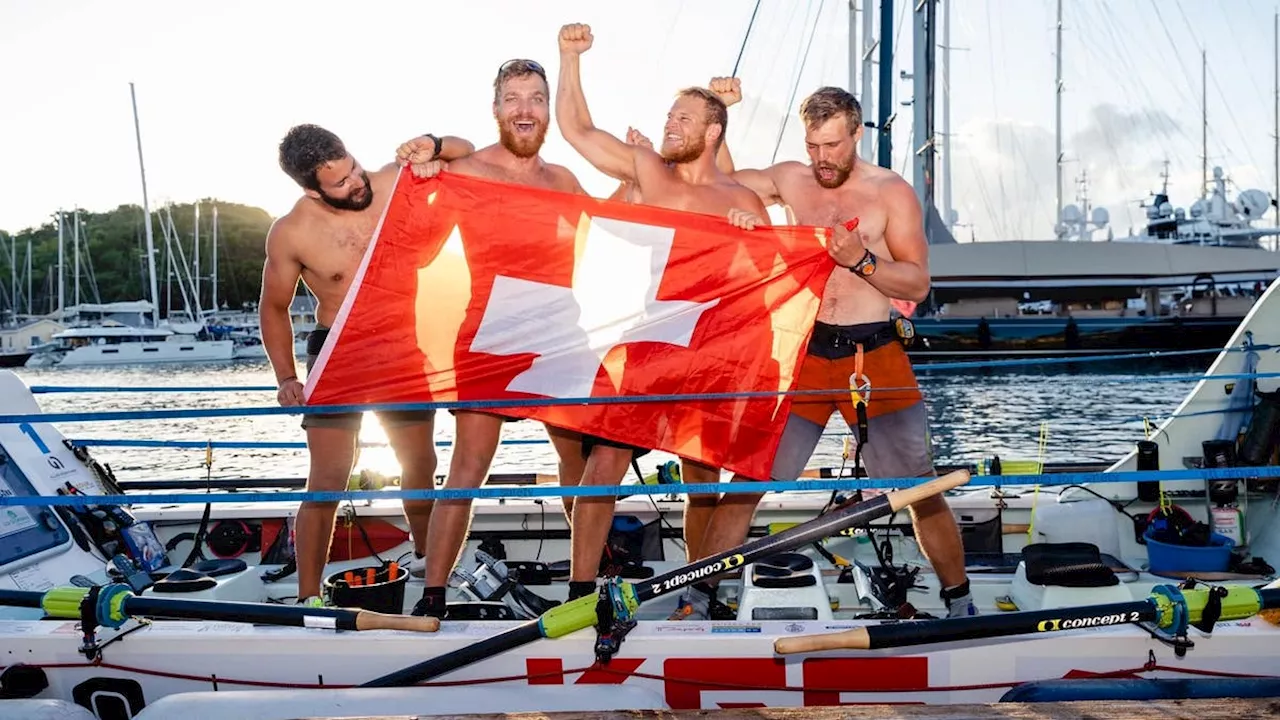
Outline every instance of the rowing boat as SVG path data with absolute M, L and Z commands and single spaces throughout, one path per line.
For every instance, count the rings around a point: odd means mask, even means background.
M 1280 284 L 1269 287 L 1175 413 L 1101 472 L 975 471 L 945 495 L 963 530 L 971 586 L 981 614 L 973 621 L 945 620 L 937 580 L 916 546 L 904 511 L 859 516 L 843 527 L 821 526 L 823 539 L 785 547 L 769 543 L 828 520 L 832 487 L 853 488 L 850 478 L 811 477 L 763 500 L 749 541 L 771 552 L 725 566 L 720 598 L 737 616 L 707 621 L 667 621 L 677 593 L 634 591 L 651 579 L 689 581 L 701 570 L 686 564 L 680 544 L 682 486 L 634 484 L 617 506 L 619 538 L 637 541 L 605 600 L 642 596 L 645 602 L 601 604 L 623 610 L 624 640 L 597 631 L 593 613 L 565 604 L 569 531 L 554 495 L 568 491 L 534 478 L 495 479 L 475 503 L 476 520 L 451 593 L 450 615 L 438 627 L 369 625 L 406 611 L 420 594 L 421 581 L 388 566 L 405 561 L 411 550 L 396 494 L 351 493 L 325 577 L 359 576 L 377 567 L 387 578 L 353 594 L 365 616 L 296 612 L 288 530 L 297 499 L 238 501 L 231 493 L 150 496 L 133 490 L 125 507 L 97 509 L 137 529 L 112 558 L 102 557 L 67 485 L 88 496 L 119 496 L 110 476 L 47 421 L 0 422 L 3 480 L 0 525 L 0 696 L 87 707 L 96 717 L 338 717 L 350 715 L 836 705 L 857 702 L 964 704 L 1023 698 L 1068 699 L 1162 689 L 1173 694 L 1280 694 L 1275 572 L 1264 561 L 1278 557 L 1275 444 L 1260 463 L 1254 427 L 1266 417 L 1259 395 L 1280 385 Z M 1140 527 L 1161 514 L 1162 502 L 1239 540 L 1236 560 L 1222 567 L 1148 541 Z M 35 398 L 18 377 L 0 370 L 0 398 L 9 417 L 41 413 Z M 139 558 L 165 563 L 148 573 L 130 563 Z M 184 564 L 198 535 L 204 560 Z M 498 640 L 524 627 L 518 645 Z M 1235 504 L 1217 508 L 1230 486 Z M 1117 677 L 1158 681 L 1125 686 Z

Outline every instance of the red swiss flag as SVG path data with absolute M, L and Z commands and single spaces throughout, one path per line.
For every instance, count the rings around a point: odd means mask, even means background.
M 608 404 L 535 404 L 490 409 L 704 462 L 766 480 L 791 401 L 784 393 L 794 382 L 825 284 L 834 266 L 825 251 L 825 231 L 807 226 L 738 230 L 719 217 L 633 205 L 449 174 L 426 180 L 402 171 L 387 209 L 306 387 L 309 405 L 445 402 L 518 399 L 558 402 L 595 398 L 625 398 Z M 769 393 L 753 398 L 698 399 L 697 394 Z M 696 396 L 638 403 L 645 396 Z

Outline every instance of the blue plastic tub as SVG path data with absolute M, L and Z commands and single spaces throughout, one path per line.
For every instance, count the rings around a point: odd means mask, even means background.
M 1234 540 L 1218 533 L 1212 533 L 1210 537 L 1210 545 L 1205 547 L 1180 546 L 1159 542 L 1151 538 L 1149 530 L 1145 537 L 1149 563 L 1147 568 L 1152 572 L 1162 572 L 1173 571 L 1224 572 L 1229 568 L 1231 553 L 1235 544 Z

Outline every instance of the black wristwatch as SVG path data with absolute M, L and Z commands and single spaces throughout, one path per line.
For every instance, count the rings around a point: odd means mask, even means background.
M 865 278 L 872 276 L 876 269 L 876 264 L 877 258 L 868 248 L 861 259 L 856 263 L 848 268 L 852 272 Z
M 438 158 L 442 149 L 442 139 L 431 133 L 425 133 L 422 137 L 427 137 L 432 139 L 434 143 L 434 151 L 431 160 L 434 160 Z

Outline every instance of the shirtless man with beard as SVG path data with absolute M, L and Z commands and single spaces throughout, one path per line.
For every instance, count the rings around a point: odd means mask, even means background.
M 727 148 L 719 156 L 720 166 L 736 180 L 753 189 L 766 204 L 784 205 L 793 224 L 834 228 L 827 250 L 838 266 L 826 285 L 809 347 L 794 390 L 811 391 L 844 387 L 855 373 L 869 377 L 872 389 L 865 407 L 869 422 L 863 457 L 869 477 L 935 477 L 926 409 L 906 351 L 899 341 L 889 314 L 893 301 L 917 303 L 926 298 L 930 287 L 927 245 L 919 202 L 912 187 L 893 171 L 857 159 L 856 152 L 863 130 L 861 106 L 848 91 L 825 86 L 806 98 L 800 107 L 810 164 L 783 162 L 762 170 L 734 170 Z M 942 597 L 952 617 L 976 614 L 965 570 L 962 542 L 955 519 L 943 496 L 936 496 L 910 506 L 919 545 L 938 575 Z M 832 413 L 838 410 L 851 429 L 858 422 L 849 392 L 794 396 L 790 414 L 775 456 L 772 480 L 796 480 L 811 456 Z M 705 558 L 745 542 L 760 495 L 732 492 L 717 502 L 701 550 Z M 700 583 L 687 589 L 684 600 L 691 616 L 706 617 L 705 607 L 716 597 L 712 583 Z M 765 224 L 767 216 L 754 207 L 732 210 L 730 221 L 746 229 Z M 742 98 L 737 79 L 717 78 L 710 85 L 730 105 Z M 853 230 L 844 224 L 858 220 Z M 753 480 L 734 475 L 733 481 Z
M 586 195 L 575 175 L 564 167 L 545 162 L 539 155 L 550 121 L 550 92 L 545 70 L 538 62 L 517 58 L 501 65 L 494 82 L 493 112 L 499 131 L 499 142 L 444 166 L 451 173 Z M 449 575 L 461 557 L 471 518 L 471 500 L 443 500 L 436 502 L 427 539 L 427 557 L 424 594 L 411 613 L 446 619 L 445 591 Z M 457 410 L 455 444 L 445 488 L 478 488 L 484 483 L 499 443 L 503 422 L 519 420 L 483 411 Z M 546 429 L 559 458 L 559 475 L 561 486 L 576 486 L 584 471 L 583 437 L 577 432 L 546 425 Z M 421 137 L 403 145 L 396 154 L 400 160 L 423 166 L 426 175 L 441 168 L 426 169 L 424 153 L 429 156 L 432 144 Z M 573 498 L 565 498 L 566 514 L 572 516 Z
M 580 83 L 580 56 L 594 43 L 589 25 L 571 23 L 562 27 L 559 37 L 561 67 L 556 100 L 558 125 L 564 138 L 597 169 L 622 183 L 612 197 L 670 209 L 726 216 L 733 209 L 748 209 L 765 218 L 766 209 L 754 192 L 728 177 L 716 167 L 716 153 L 723 145 L 727 122 L 727 107 L 714 93 L 702 88 L 687 88 L 679 91 L 668 115 L 659 153 L 643 137 L 631 130 L 626 142 L 594 126 Z M 571 593 L 594 592 L 599 563 L 614 514 L 615 497 L 579 497 L 572 516 Z M 595 441 L 582 478 L 583 485 L 619 485 L 637 449 L 604 441 Z M 686 543 L 691 554 L 701 545 L 701 532 L 714 509 L 717 496 L 689 497 L 685 518 Z M 682 461 L 682 479 L 688 483 L 719 482 L 719 470 L 687 459 Z
M 300 278 L 317 298 L 317 327 L 308 337 L 307 360 L 308 373 L 316 361 L 390 196 L 399 170 L 395 162 L 368 174 L 333 132 L 306 123 L 292 128 L 279 145 L 279 167 L 303 189 L 303 195 L 288 213 L 274 222 L 268 233 L 259 311 L 263 343 L 278 383 L 278 401 L 283 407 L 304 405 L 303 385 L 296 367 L 290 309 Z M 360 413 L 343 414 L 307 414 L 302 417 L 311 462 L 305 490 L 330 492 L 345 489 L 358 454 L 357 436 L 363 419 Z M 432 489 L 436 460 L 433 441 L 433 412 L 393 411 L 378 414 L 402 469 L 402 485 L 407 489 Z M 299 508 L 295 525 L 299 604 L 320 605 L 320 577 L 329 554 L 338 503 L 303 502 Z M 419 557 L 425 546 L 432 509 L 432 501 L 404 501 L 404 510 Z M 428 138 L 432 157 L 448 160 L 466 156 L 474 146 L 458 137 Z

